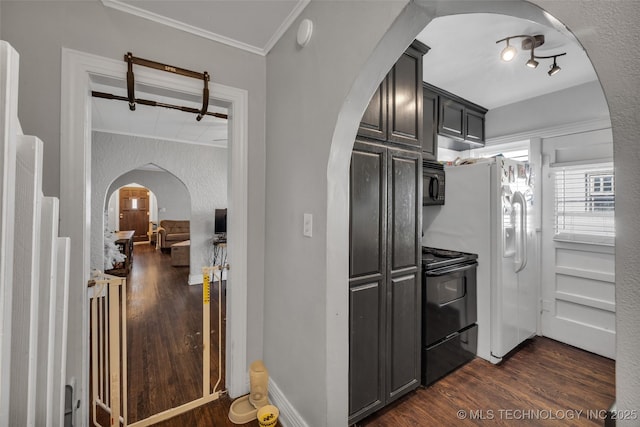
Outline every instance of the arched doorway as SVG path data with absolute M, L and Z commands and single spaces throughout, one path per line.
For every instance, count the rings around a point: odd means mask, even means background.
M 516 17 L 549 26 L 562 32 L 567 37 L 575 41 L 575 37 L 554 18 L 533 4 L 525 2 L 504 4 L 481 2 L 434 2 L 424 1 L 417 4 L 410 4 L 406 6 L 376 48 L 355 82 L 340 112 L 334 133 L 328 167 L 327 228 L 327 312 L 348 313 L 346 280 L 348 268 L 348 256 L 335 256 L 344 253 L 344 247 L 348 245 L 348 172 L 349 168 L 347 152 L 352 147 L 358 122 L 369 100 L 365 94 L 371 94 L 379 84 L 381 72 L 390 69 L 394 61 L 409 43 L 436 17 L 464 13 L 497 13 Z M 327 344 L 333 357 L 327 380 L 329 389 L 340 392 L 327 394 L 328 406 L 335 409 L 336 418 L 329 414 L 329 419 L 340 424 L 345 423 L 342 418 L 348 397 L 340 393 L 347 391 L 346 380 L 348 368 L 340 359 L 347 360 L 348 346 L 344 346 L 347 328 L 346 318 L 327 319 Z

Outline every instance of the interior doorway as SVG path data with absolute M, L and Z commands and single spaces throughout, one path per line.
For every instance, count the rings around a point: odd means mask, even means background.
M 149 229 L 150 213 L 150 193 L 148 189 L 144 187 L 130 186 L 132 187 L 124 187 L 119 190 L 119 230 L 130 230 L 134 231 L 134 242 L 140 242 L 148 240 L 149 236 L 147 234 Z
M 478 2 L 470 7 L 468 3 L 454 2 L 419 2 L 408 6 L 396 19 L 389 30 L 370 56 L 372 60 L 365 64 L 342 107 L 334 134 L 328 169 L 328 186 L 332 192 L 327 202 L 328 232 L 327 254 L 340 253 L 340 249 L 348 245 L 348 220 L 349 216 L 347 199 L 349 192 L 348 164 L 343 161 L 345 148 L 351 148 L 362 113 L 370 100 L 360 93 L 372 93 L 379 84 L 379 76 L 384 71 L 389 69 L 393 62 L 406 47 L 434 17 L 441 16 L 469 13 L 494 13 L 510 15 L 531 21 L 543 23 L 549 19 L 543 10 L 527 2 L 518 2 L 511 8 L 505 8 L 501 2 Z M 348 262 L 339 257 L 328 257 L 327 275 L 328 301 L 329 310 L 348 312 L 347 278 Z M 347 322 L 343 318 L 341 324 L 334 323 L 327 333 L 332 353 L 344 358 L 344 363 L 332 368 L 327 377 L 330 389 L 347 390 L 348 350 L 331 343 L 344 341 L 343 331 L 348 331 Z M 336 408 L 331 412 L 339 415 L 330 418 L 330 424 L 344 424 L 344 413 L 348 412 L 347 406 L 348 396 L 344 394 L 334 393 L 328 397 L 329 407 Z M 462 80 L 459 72 L 464 66 L 448 74 L 453 78 Z M 439 4 L 428 12 L 425 4 Z M 469 58 L 460 54 L 456 57 Z M 486 86 L 476 85 L 485 90 Z M 452 50 L 443 49 L 445 53 Z M 439 69 L 445 69 L 439 64 Z
M 92 217 L 98 221 L 110 194 L 114 193 L 119 207 L 106 209 L 117 213 L 118 229 L 133 230 L 138 241 L 147 241 L 152 192 L 156 195 L 158 212 L 158 231 L 166 251 L 160 251 L 145 245 L 137 245 L 134 250 L 132 273 L 127 276 L 125 325 L 127 345 L 123 355 L 123 366 L 128 366 L 127 377 L 122 395 L 127 397 L 126 414 L 131 425 L 147 425 L 167 419 L 216 399 L 223 392 L 224 358 L 214 350 L 223 349 L 222 345 L 210 345 L 209 341 L 221 341 L 225 334 L 220 330 L 225 326 L 217 312 L 225 305 L 212 297 L 205 305 L 203 278 L 203 268 L 208 266 L 214 231 L 214 211 L 219 208 L 227 208 L 228 171 L 227 122 L 223 121 L 224 132 L 220 132 L 220 119 L 203 119 L 199 128 L 199 137 L 191 136 L 176 137 L 180 130 L 198 124 L 194 117 L 181 111 L 148 120 L 148 115 L 155 115 L 157 108 L 139 106 L 133 114 L 125 104 L 101 99 L 93 100 L 92 177 L 93 194 Z M 123 90 L 117 83 L 104 90 L 108 82 L 98 79 L 97 85 L 105 92 Z M 133 130 L 136 119 L 147 126 L 148 135 L 141 136 L 142 131 Z M 228 111 L 211 99 L 210 108 L 215 111 Z M 156 129 L 149 129 L 149 121 L 163 124 Z M 118 125 L 129 119 L 128 129 L 121 130 Z M 145 87 L 150 97 L 157 94 L 153 87 Z M 213 293 L 222 283 L 212 283 L 210 288 Z M 92 251 L 100 251 L 100 243 L 92 245 Z M 162 96 L 165 103 L 169 92 L 164 89 Z M 172 103 L 188 102 L 184 97 Z M 97 234 L 92 227 L 92 243 Z

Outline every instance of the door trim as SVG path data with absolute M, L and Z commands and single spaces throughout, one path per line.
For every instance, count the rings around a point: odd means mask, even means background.
M 74 395 L 88 397 L 89 350 L 88 345 L 88 293 L 86 282 L 90 275 L 91 169 L 91 112 L 90 79 L 92 75 L 121 79 L 126 75 L 126 63 L 62 47 L 60 169 L 60 233 L 71 238 L 70 289 L 69 296 L 68 367 L 67 384 L 73 376 L 78 379 L 79 389 Z M 212 82 L 210 89 L 211 97 L 229 104 L 229 131 L 230 137 L 229 158 L 228 205 L 230 216 L 228 253 L 234 264 L 227 279 L 234 284 L 228 287 L 227 300 L 229 312 L 233 314 L 227 323 L 226 382 L 230 396 L 235 397 L 248 392 L 248 383 L 246 357 L 247 326 L 248 172 L 248 91 Z M 201 82 L 184 79 L 169 73 L 141 69 L 136 72 L 136 82 L 201 96 Z M 79 420 L 88 420 L 88 399 L 80 398 Z

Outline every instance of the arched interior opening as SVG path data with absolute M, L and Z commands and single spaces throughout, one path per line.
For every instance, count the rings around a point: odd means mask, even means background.
M 514 98 L 502 104 L 493 105 L 487 116 L 487 142 L 497 144 L 521 144 L 524 138 L 529 153 L 533 153 L 542 185 L 543 164 L 549 166 L 550 150 L 557 156 L 558 152 L 552 145 L 559 142 L 553 138 L 574 134 L 599 133 L 596 137 L 602 151 L 592 156 L 589 161 L 613 160 L 609 112 L 602 90 L 589 59 L 573 34 L 561 23 L 540 8 L 528 2 L 510 2 L 506 4 L 498 2 L 448 2 L 423 1 L 409 5 L 401 13 L 373 53 L 355 83 L 341 110 L 334 133 L 328 167 L 327 254 L 327 313 L 341 312 L 348 313 L 348 254 L 344 251 L 348 246 L 349 217 L 348 206 L 349 160 L 359 121 L 372 93 L 398 57 L 411 42 L 423 32 L 436 29 L 439 23 L 448 23 L 430 36 L 439 36 L 441 41 L 447 38 L 459 39 L 454 21 L 458 20 L 473 24 L 475 18 L 478 22 L 477 32 L 467 43 L 477 50 L 478 36 L 489 29 L 479 23 L 483 19 L 495 19 L 497 14 L 508 19 L 502 20 L 516 25 L 512 28 L 499 28 L 501 36 L 490 35 L 490 48 L 496 50 L 489 60 L 496 58 L 502 48 L 495 43 L 520 28 L 516 34 L 545 30 L 559 37 L 550 48 L 569 49 L 583 59 L 579 71 L 584 73 L 582 78 L 544 93 L 535 83 L 526 84 L 521 80 L 515 82 L 535 91 L 520 100 Z M 469 90 L 467 97 L 474 97 L 473 89 L 487 92 L 487 83 L 502 83 L 505 77 L 469 67 L 464 62 L 467 56 L 451 52 L 446 52 L 436 58 L 442 80 L 434 83 L 449 86 L 442 88 L 452 92 Z M 328 390 L 347 391 L 348 358 L 347 317 L 328 316 L 327 324 L 328 346 Z M 346 412 L 347 396 L 329 393 L 327 397 L 329 406 L 342 415 Z M 549 122 L 555 111 L 553 106 L 563 109 L 559 122 Z M 547 80 L 563 75 L 550 76 L 540 67 L 537 72 Z M 607 325 L 615 324 L 615 314 L 609 311 Z M 612 291 L 607 297 L 608 302 L 615 303 Z M 495 101 L 506 93 L 496 93 Z M 460 157 L 468 157 L 473 153 L 467 152 Z M 434 50 L 435 44 L 425 41 Z M 568 105 L 584 107 L 569 109 Z M 431 52 L 424 57 L 426 63 Z M 425 64 L 425 77 L 429 71 Z M 596 100 L 590 104 L 587 99 Z M 523 99 L 530 101 L 525 105 Z

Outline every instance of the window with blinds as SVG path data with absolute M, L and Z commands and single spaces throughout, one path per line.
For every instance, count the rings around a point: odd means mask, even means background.
M 589 243 L 596 243 L 613 244 L 615 234 L 614 213 L 615 191 L 615 182 L 612 164 L 602 164 L 576 168 L 565 168 L 554 171 L 555 179 L 555 239 L 560 240 L 568 240 Z

